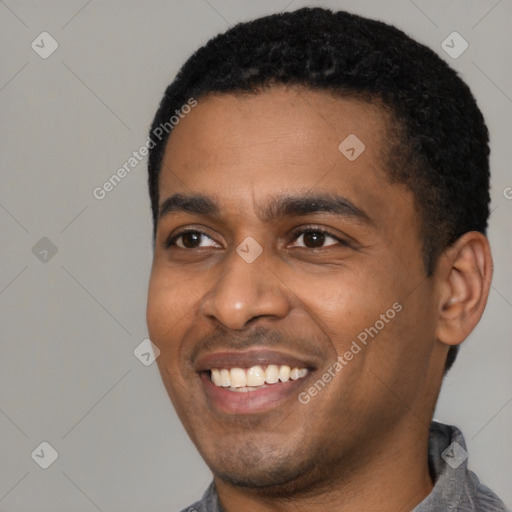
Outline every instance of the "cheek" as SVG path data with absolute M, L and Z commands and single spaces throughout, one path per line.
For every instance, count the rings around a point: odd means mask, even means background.
M 150 337 L 154 343 L 160 336 L 167 316 L 164 312 L 168 311 L 173 311 L 172 305 L 171 295 L 165 291 L 167 287 L 164 280 L 160 277 L 158 272 L 153 269 L 150 278 L 148 289 L 146 316 L 147 325 Z
M 425 391 L 428 378 L 435 338 L 433 334 L 433 322 L 429 311 L 428 294 L 417 291 L 414 298 L 410 296 L 401 299 L 395 303 L 401 306 L 394 313 L 382 311 L 385 315 L 382 323 L 377 323 L 374 319 L 369 322 L 374 328 L 367 329 L 366 325 L 364 333 L 372 333 L 366 338 L 367 343 L 361 353 L 367 372 L 368 382 L 373 382 L 373 386 L 376 393 L 381 393 L 385 401 L 398 399 L 396 406 L 403 413 L 407 407 L 412 408 L 417 401 L 421 399 L 421 394 Z
M 151 340 L 162 350 L 161 344 L 170 337 L 175 337 L 174 331 L 179 325 L 180 320 L 184 318 L 187 312 L 190 308 L 189 299 L 189 295 L 184 287 L 176 283 L 170 272 L 154 267 L 149 280 L 147 306 L 146 315 L 147 325 Z
M 428 347 L 424 345 L 427 334 L 424 308 L 420 307 L 424 300 L 415 296 L 413 305 L 410 292 L 405 285 L 407 269 L 401 266 L 393 272 L 382 272 L 381 267 L 372 269 L 369 265 L 362 270 L 340 269 L 336 276 L 318 276 L 302 279 L 301 293 L 300 297 L 305 307 L 332 344 L 332 357 L 344 356 L 348 362 L 343 372 L 346 377 L 353 376 L 369 371 L 382 372 L 394 381 L 397 368 L 413 368 L 417 362 L 421 367 L 422 362 L 414 359 L 421 355 L 428 356 Z M 418 340 L 418 330 L 424 330 Z
M 199 273 L 187 273 L 179 272 L 168 267 L 165 262 L 156 260 L 149 280 L 146 318 L 149 336 L 151 340 L 160 350 L 158 364 L 176 368 L 182 359 L 182 353 L 189 333 L 195 329 L 202 298 L 206 292 L 204 277 Z
M 325 332 L 334 335 L 338 340 L 357 335 L 359 331 L 374 324 L 393 304 L 399 295 L 392 282 L 382 278 L 387 275 L 379 272 L 373 275 L 369 268 L 362 272 L 343 267 L 339 272 L 305 277 L 301 277 L 299 286 L 292 287 L 290 279 L 286 284 L 293 289 L 305 307 L 315 319 Z
M 166 277 L 153 270 L 149 281 L 146 318 L 149 336 L 150 340 L 160 349 L 160 354 L 156 360 L 163 382 L 172 401 L 175 405 L 174 383 L 179 372 L 177 366 L 179 347 L 178 341 L 182 335 L 179 320 L 184 314 L 181 310 L 183 303 L 181 295 L 175 291 Z

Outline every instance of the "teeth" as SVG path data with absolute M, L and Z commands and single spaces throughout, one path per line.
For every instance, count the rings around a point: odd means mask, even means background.
M 251 387 L 260 386 L 265 383 L 265 373 L 261 366 L 255 366 L 248 369 L 246 373 L 247 377 L 247 386 Z
M 277 383 L 279 380 L 279 369 L 277 365 L 268 365 L 265 371 L 265 379 L 266 383 L 271 384 Z
M 297 368 L 293 368 L 290 372 L 290 379 L 292 380 L 296 380 L 303 377 L 307 374 L 307 369 L 301 368 L 302 369 Z
M 212 376 L 212 381 L 215 385 L 220 387 L 222 385 L 221 374 L 219 370 L 218 369 L 214 369 L 213 368 L 211 378 Z
M 238 368 L 224 369 L 211 369 L 211 379 L 214 384 L 219 387 L 223 387 L 242 392 L 248 391 L 251 388 L 260 387 L 266 384 L 274 384 L 280 382 L 287 382 L 290 380 L 296 380 L 305 377 L 309 371 L 305 368 L 291 367 L 284 365 L 280 366 L 271 364 L 264 369 L 261 365 L 257 365 L 247 369 Z
M 246 371 L 240 368 L 232 368 L 230 371 L 230 375 L 231 387 L 238 388 L 247 386 L 247 378 Z
M 297 368 L 292 368 L 290 372 L 290 379 L 293 380 L 297 380 L 299 377 L 299 369 Z
M 221 371 L 220 369 L 220 386 L 225 387 L 230 387 L 231 385 L 230 371 L 226 369 L 222 369 Z
M 279 369 L 279 379 L 283 382 L 287 382 L 289 379 L 291 370 L 289 366 L 287 366 L 282 365 Z

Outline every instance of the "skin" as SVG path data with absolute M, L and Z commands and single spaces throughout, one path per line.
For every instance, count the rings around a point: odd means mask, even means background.
M 442 379 L 448 347 L 462 342 L 478 322 L 485 306 L 491 278 L 491 259 L 487 239 L 480 233 L 468 232 L 442 254 L 433 276 L 427 278 L 423 264 L 420 226 L 411 191 L 402 185 L 388 183 L 382 151 L 395 141 L 386 141 L 387 116 L 379 106 L 308 89 L 276 87 L 254 95 L 212 95 L 199 99 L 198 105 L 174 128 L 166 148 L 159 185 L 161 206 L 172 194 L 203 195 L 216 201 L 219 210 L 216 216 L 177 210 L 165 214 L 158 220 L 154 256 L 148 294 L 147 319 L 150 337 L 161 353 L 157 361 L 163 382 L 185 428 L 211 470 L 225 511 L 341 510 L 412 511 L 433 488 L 427 461 L 428 431 Z M 194 367 L 197 354 L 222 350 L 243 350 L 262 346 L 310 358 L 316 366 L 282 404 L 255 413 L 226 413 L 206 396 L 203 384 Z M 264 209 L 281 194 L 307 197 L 328 193 L 342 196 L 366 214 L 366 219 L 326 212 L 264 217 Z M 308 390 L 365 329 L 373 325 L 397 302 L 403 307 L 306 405 L 298 400 L 298 394 Z M 349 161 L 337 147 L 351 133 L 365 143 L 365 149 L 355 161 Z M 235 250 L 250 235 L 264 250 L 254 262 L 248 264 Z M 189 245 L 166 247 L 166 240 L 186 230 L 204 231 L 208 236 L 178 238 Z M 304 230 L 329 230 L 325 237 Z

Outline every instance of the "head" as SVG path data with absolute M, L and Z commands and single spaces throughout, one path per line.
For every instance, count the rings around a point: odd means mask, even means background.
M 350 14 L 315 8 L 274 15 L 238 25 L 208 42 L 187 61 L 165 93 L 150 131 L 149 186 L 154 223 L 155 253 L 148 299 L 148 325 L 151 339 L 162 352 L 158 362 L 162 378 L 187 431 L 216 475 L 239 486 L 297 488 L 325 477 L 325 462 L 350 461 L 362 461 L 361 445 L 370 453 L 415 415 L 429 423 L 443 375 L 455 359 L 457 347 L 478 321 L 484 308 L 490 280 L 490 256 L 486 237 L 489 197 L 488 135 L 484 120 L 467 85 L 435 53 L 389 25 Z M 309 370 L 305 376 L 281 385 L 283 391 L 230 392 L 210 384 L 211 369 L 249 368 L 257 364 L 263 368 L 280 364 Z M 222 393 L 237 393 L 237 399 L 224 400 Z

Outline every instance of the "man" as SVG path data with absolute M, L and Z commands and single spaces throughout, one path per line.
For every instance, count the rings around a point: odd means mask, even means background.
M 455 359 L 457 348 L 478 323 L 486 304 L 493 267 L 486 232 L 489 200 L 488 133 L 481 114 L 469 89 L 438 56 L 391 26 L 345 13 L 315 8 L 270 16 L 237 26 L 211 40 L 187 61 L 163 98 L 149 134 L 156 143 L 149 156 L 149 185 L 155 229 L 154 258 L 148 293 L 147 319 L 150 337 L 161 352 L 158 363 L 162 379 L 185 428 L 215 477 L 202 500 L 186 510 L 205 511 L 447 511 L 506 511 L 504 504 L 468 470 L 464 440 L 458 428 L 431 422 L 443 376 Z

